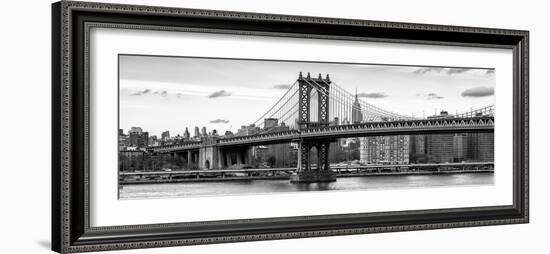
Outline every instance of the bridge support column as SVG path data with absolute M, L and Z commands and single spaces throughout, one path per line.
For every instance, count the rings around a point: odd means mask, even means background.
M 334 174 L 330 169 L 328 161 L 328 154 L 330 142 L 326 141 L 316 142 L 315 143 L 302 141 L 299 143 L 298 162 L 298 168 L 296 174 L 291 175 L 290 181 L 293 183 L 302 183 L 325 182 L 332 182 L 337 180 Z M 311 167 L 310 154 L 312 146 L 316 146 L 318 155 L 317 167 L 314 169 Z
M 231 152 L 229 151 L 224 151 L 225 163 L 224 167 L 227 168 L 231 166 L 232 165 L 233 165 L 231 157 Z
M 196 150 L 191 150 L 187 151 L 187 168 L 190 169 L 194 169 L 199 165 L 197 165 L 199 157 L 199 152 Z
M 224 154 L 221 148 L 219 147 L 215 147 L 214 154 L 215 152 L 214 160 L 213 169 L 219 170 L 224 168 Z
M 192 151 L 187 151 L 187 169 L 191 169 L 192 163 Z
M 218 169 L 221 167 L 220 160 L 220 150 L 218 146 L 212 145 L 210 146 L 205 146 L 200 148 L 198 154 L 198 165 L 199 169 L 209 170 L 210 169 Z
M 246 147 L 244 151 L 242 152 L 244 152 L 245 164 L 249 165 L 250 167 L 253 163 L 254 155 L 253 147 Z

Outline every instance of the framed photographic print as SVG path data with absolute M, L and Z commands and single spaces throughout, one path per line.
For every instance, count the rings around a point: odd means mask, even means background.
M 52 136 L 52 250 L 63 253 L 354 234 L 522 223 L 528 223 L 528 31 L 295 16 L 97 3 L 62 1 L 52 5 Z

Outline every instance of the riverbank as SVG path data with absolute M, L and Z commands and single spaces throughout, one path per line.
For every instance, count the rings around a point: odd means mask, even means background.
M 291 174 L 255 175 L 237 176 L 229 176 L 220 174 L 216 176 L 205 176 L 197 175 L 192 178 L 180 178 L 172 176 L 167 172 L 163 172 L 163 174 L 153 175 L 155 174 L 147 174 L 147 177 L 133 178 L 130 180 L 126 178 L 121 178 L 119 182 L 122 185 L 149 184 L 176 183 L 186 183 L 209 182 L 242 181 L 263 180 L 290 180 Z M 462 174 L 490 173 L 494 173 L 493 169 L 481 169 L 477 170 L 451 170 L 429 171 L 420 170 L 410 171 L 382 172 L 350 172 L 336 171 L 334 175 L 338 178 L 357 177 L 397 176 L 422 175 L 439 175 Z

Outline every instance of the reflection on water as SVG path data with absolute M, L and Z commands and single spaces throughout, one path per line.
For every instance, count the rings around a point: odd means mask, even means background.
M 494 183 L 494 173 L 474 173 L 472 174 L 430 175 L 386 176 L 356 177 L 346 177 L 338 178 L 336 182 L 324 183 L 304 183 L 298 184 L 292 183 L 288 180 L 260 180 L 238 181 L 208 182 L 184 183 L 143 184 L 129 185 L 124 185 L 120 192 L 120 199 L 164 198 L 183 197 L 210 196 L 231 195 L 262 194 L 288 192 L 341 190 L 354 190 L 420 188 L 452 186 L 489 185 Z

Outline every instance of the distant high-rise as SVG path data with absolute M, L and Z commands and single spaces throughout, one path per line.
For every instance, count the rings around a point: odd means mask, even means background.
M 194 136 L 192 137 L 199 137 L 200 135 L 199 127 L 197 126 L 195 126 L 194 132 Z
M 360 146 L 360 158 L 361 162 L 373 164 L 405 164 L 409 163 L 409 143 L 410 137 L 407 135 L 399 135 L 397 136 L 390 136 L 370 137 L 362 138 Z
M 278 119 L 276 118 L 267 118 L 265 119 L 264 120 L 264 129 L 270 129 L 274 127 L 277 127 L 278 125 Z
M 256 126 L 254 125 L 256 124 L 252 124 L 247 126 L 245 125 L 241 126 L 241 128 L 236 131 L 238 132 L 234 135 L 241 136 L 252 135 L 256 134 L 260 132 L 260 128 Z
M 469 154 L 468 158 L 474 161 L 487 162 L 494 162 L 494 133 L 471 133 L 469 137 L 468 144 L 469 148 L 468 150 Z
M 201 135 L 203 136 L 207 136 L 207 130 L 205 126 L 203 126 L 201 130 Z
M 411 163 L 426 163 L 428 159 L 427 156 L 427 150 L 426 135 L 411 135 L 409 138 L 409 159 Z
M 469 144 L 468 146 L 469 136 L 468 134 L 455 134 L 453 138 L 453 149 L 454 159 L 455 161 L 460 162 L 466 160 L 468 156 L 468 152 Z
M 129 134 L 133 134 L 131 133 L 141 135 L 143 131 L 141 127 L 131 127 L 130 131 L 129 129 Z
M 426 136 L 424 135 L 411 135 L 409 144 L 410 148 L 409 150 L 411 154 L 426 154 Z
M 355 99 L 355 100 L 352 105 L 352 121 L 355 125 L 355 123 L 359 123 L 363 121 L 362 117 L 361 108 L 360 101 L 359 103 L 358 96 L 357 92 L 356 90 Z
M 187 127 L 186 126 L 183 136 L 184 139 L 189 139 L 190 138 L 190 134 Z
M 170 139 L 170 134 L 168 130 L 167 130 L 163 132 L 162 131 L 161 138 L 162 140 L 166 140 Z
M 453 162 L 454 156 L 453 150 L 454 146 L 454 134 L 431 134 L 426 136 L 427 148 L 427 153 L 429 156 L 431 161 L 438 163 Z
M 132 127 L 130 131 L 129 132 L 129 144 L 130 146 L 139 147 L 147 147 L 149 143 L 149 137 L 148 132 L 143 132 L 141 128 L 139 127 Z

